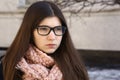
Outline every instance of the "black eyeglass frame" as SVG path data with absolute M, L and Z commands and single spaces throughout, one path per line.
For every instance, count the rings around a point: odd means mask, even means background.
M 47 36 L 52 30 L 56 36 L 63 36 L 64 32 L 65 34 L 66 28 L 65 26 L 54 26 L 53 28 L 49 26 L 45 25 L 40 25 L 42 26 L 37 26 L 36 28 L 39 35 L 43 36 Z M 46 34 L 40 34 L 39 31 L 39 27 L 46 27 L 50 29 L 48 33 Z M 62 27 L 62 34 L 60 35 L 56 34 L 55 29 L 58 27 Z

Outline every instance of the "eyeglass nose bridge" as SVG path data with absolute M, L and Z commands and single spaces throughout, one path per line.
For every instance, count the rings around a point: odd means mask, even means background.
M 53 31 L 55 35 L 56 35 L 56 34 L 54 29 L 56 28 L 50 28 L 48 35 L 49 35 L 51 31 Z

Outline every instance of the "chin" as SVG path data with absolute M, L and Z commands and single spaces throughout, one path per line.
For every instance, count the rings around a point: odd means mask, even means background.
M 57 50 L 47 50 L 43 52 L 47 53 L 45 54 L 52 54 Z

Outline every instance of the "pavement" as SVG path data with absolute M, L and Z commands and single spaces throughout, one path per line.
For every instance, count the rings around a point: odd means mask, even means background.
M 92 69 L 88 69 L 88 72 L 90 80 L 120 80 L 120 69 L 100 69 L 90 68 Z

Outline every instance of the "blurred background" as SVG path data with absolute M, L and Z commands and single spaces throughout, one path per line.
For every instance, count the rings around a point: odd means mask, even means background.
M 72 39 L 74 44 L 76 48 L 83 57 L 83 61 L 85 62 L 86 67 L 87 67 L 90 78 L 90 80 L 119 80 L 120 78 L 120 30 L 120 0 L 45 0 L 48 1 L 52 1 L 57 4 L 64 14 L 67 21 Z M 19 28 L 25 12 L 28 7 L 34 2 L 39 1 L 46 1 L 44 0 L 1 0 L 0 5 L 0 55 L 3 55 L 12 42 Z

